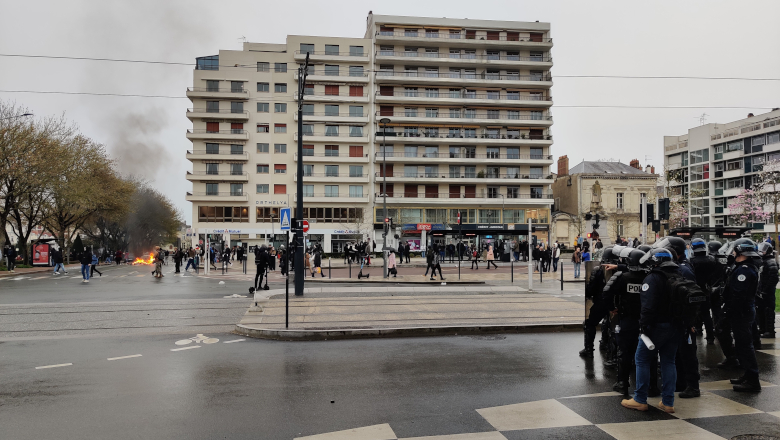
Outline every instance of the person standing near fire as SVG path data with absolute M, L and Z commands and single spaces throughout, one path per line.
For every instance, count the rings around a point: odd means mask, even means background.
M 155 269 L 153 273 L 156 278 L 161 278 L 165 275 L 162 274 L 162 265 L 165 258 L 164 253 L 160 247 L 161 246 L 155 246 L 154 259 Z

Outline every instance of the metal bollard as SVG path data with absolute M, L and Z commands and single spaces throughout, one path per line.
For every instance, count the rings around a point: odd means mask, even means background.
M 351 280 L 351 261 L 348 262 L 349 270 L 349 277 Z
M 540 285 L 543 281 L 543 273 L 544 269 L 543 264 L 540 259 L 539 269 L 540 277 Z
M 564 283 L 563 262 L 559 262 L 560 275 L 561 281 L 561 291 L 565 290 L 564 289 Z
M 331 259 L 329 256 L 328 263 L 328 279 L 331 279 Z
M 512 284 L 513 282 L 513 259 L 510 259 L 510 270 L 511 276 L 510 274 L 511 282 Z

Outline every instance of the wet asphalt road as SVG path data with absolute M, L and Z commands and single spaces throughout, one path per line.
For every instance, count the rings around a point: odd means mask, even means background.
M 490 431 L 494 429 L 475 411 L 480 408 L 610 391 L 615 372 L 603 368 L 598 356 L 595 361 L 584 361 L 576 355 L 583 341 L 579 333 L 537 334 L 309 342 L 282 342 L 255 340 L 228 333 L 246 309 L 249 299 L 223 297 L 244 291 L 246 282 L 203 278 L 167 276 L 160 281 L 144 275 L 137 267 L 108 268 L 102 277 L 85 286 L 76 279 L 49 278 L 0 281 L 0 404 L 0 439 L 135 439 L 139 438 L 210 439 L 286 439 L 389 422 L 399 438 Z M 656 410 L 645 416 L 620 408 L 618 397 L 606 397 L 593 403 L 567 401 L 567 405 L 587 405 L 577 411 L 593 413 L 596 419 L 614 422 L 670 418 Z M 780 435 L 780 423 L 767 413 L 736 420 L 725 418 L 700 419 L 699 424 L 721 424 L 723 432 L 740 434 L 759 428 Z M 759 396 L 736 396 L 730 390 L 717 393 L 764 411 L 780 411 L 780 387 L 766 388 Z M 589 438 L 588 430 L 569 429 L 505 433 L 506 438 Z M 763 380 L 780 384 L 776 357 L 758 353 Z M 702 366 L 713 365 L 721 359 L 716 345 L 700 350 Z M 704 367 L 702 381 L 732 378 L 734 373 Z M 199 333 L 220 340 L 215 343 L 175 344 Z M 59 364 L 73 364 L 60 367 L 35 369 Z M 117 328 L 106 328 L 105 322 L 113 322 Z

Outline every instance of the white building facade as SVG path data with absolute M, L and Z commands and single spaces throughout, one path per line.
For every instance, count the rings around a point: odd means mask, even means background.
M 286 45 L 245 43 L 242 51 L 219 51 L 220 55 L 198 58 L 192 86 L 186 94 L 193 102 L 187 114 L 194 126 L 186 135 L 194 145 L 187 155 L 194 167 L 187 177 L 194 185 L 187 197 L 193 204 L 193 229 L 198 242 L 205 240 L 255 244 L 284 242 L 279 230 L 279 208 L 295 205 L 297 178 L 304 178 L 304 212 L 298 216 L 310 222 L 308 242 L 321 242 L 326 252 L 341 252 L 346 242 L 369 239 L 381 241 L 385 181 L 388 215 L 398 227 L 390 236 L 390 246 L 400 239 L 414 241 L 428 232 L 442 242 L 455 226 L 459 211 L 465 229 L 501 232 L 511 235 L 530 219 L 544 231 L 552 204 L 550 167 L 552 160 L 551 36 L 549 24 L 368 15 L 365 38 L 288 36 Z M 311 59 L 304 98 L 302 134 L 297 132 L 298 67 L 308 53 Z M 303 158 L 297 156 L 298 136 L 303 136 Z M 304 160 L 304 176 L 296 174 L 297 160 Z
M 714 123 L 705 124 L 688 130 L 686 136 L 664 136 L 664 160 L 666 172 L 678 172 L 680 177 L 677 181 L 670 182 L 669 195 L 689 195 L 689 218 L 686 226 L 695 227 L 752 226 L 736 224 L 729 216 L 728 204 L 744 189 L 751 187 L 766 160 L 780 159 L 780 108 L 773 111 L 724 124 Z M 754 232 L 774 232 L 774 224 L 764 225 L 752 225 Z

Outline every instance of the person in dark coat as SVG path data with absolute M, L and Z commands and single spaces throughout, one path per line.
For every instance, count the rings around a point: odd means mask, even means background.
M 81 272 L 83 279 L 82 283 L 88 283 L 90 276 L 90 266 L 92 263 L 92 253 L 88 251 L 88 248 L 84 247 L 82 252 L 80 253 L 78 258 L 82 266 L 81 268 Z
M 61 250 L 57 249 L 53 249 L 52 254 L 52 261 L 54 264 L 54 270 L 53 275 L 59 275 L 59 269 L 62 269 L 64 274 L 68 273 L 63 264 L 63 255 Z

